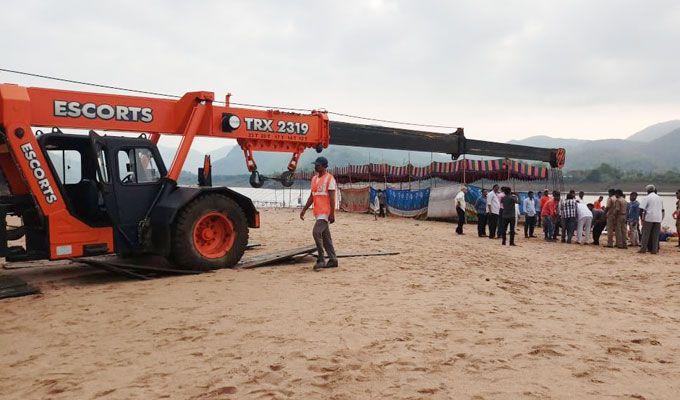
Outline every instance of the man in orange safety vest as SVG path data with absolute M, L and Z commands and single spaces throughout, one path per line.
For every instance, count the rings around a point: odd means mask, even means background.
M 334 268 L 338 266 L 338 262 L 331 237 L 330 229 L 329 225 L 335 222 L 336 186 L 336 182 L 334 177 L 327 171 L 328 161 L 325 157 L 319 157 L 314 161 L 314 166 L 316 174 L 312 177 L 311 184 L 311 192 L 307 201 L 300 214 L 300 218 L 303 220 L 307 210 L 313 205 L 313 213 L 316 221 L 313 230 L 313 236 L 317 249 L 317 261 L 314 267 L 314 271 L 324 268 Z M 324 253 L 324 249 L 330 259 L 325 263 Z

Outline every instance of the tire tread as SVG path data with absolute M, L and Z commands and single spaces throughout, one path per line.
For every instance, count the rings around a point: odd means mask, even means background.
M 214 268 L 233 267 L 240 259 L 245 251 L 248 241 L 248 229 L 246 217 L 243 211 L 234 200 L 221 194 L 212 193 L 202 195 L 193 200 L 180 210 L 173 226 L 172 235 L 172 251 L 171 255 L 173 262 L 179 266 L 190 269 L 209 267 Z M 208 211 L 226 211 L 234 226 L 236 237 L 232 247 L 225 256 L 215 259 L 207 259 L 201 256 L 195 248 L 193 242 L 193 230 L 195 222 Z

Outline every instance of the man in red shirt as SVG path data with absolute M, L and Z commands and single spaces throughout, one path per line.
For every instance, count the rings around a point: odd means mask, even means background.
M 602 205 L 601 204 L 603 200 L 603 196 L 599 196 L 599 198 L 595 201 L 593 205 L 595 210 L 596 209 L 600 210 L 602 209 Z
M 551 200 L 548 189 L 545 189 L 543 193 L 543 195 L 540 200 L 540 206 L 541 210 L 543 209 L 546 203 L 550 200 Z
M 335 222 L 336 184 L 335 178 L 327 171 L 328 163 L 326 157 L 318 157 L 314 163 L 316 174 L 312 177 L 310 195 L 300 214 L 300 219 L 304 220 L 305 212 L 313 205 L 313 213 L 316 220 L 313 230 L 313 237 L 317 247 L 317 261 L 314 267 L 315 271 L 324 268 L 333 268 L 338 267 L 338 263 L 331 236 L 329 225 Z M 324 248 L 329 257 L 328 263 L 325 262 L 324 253 Z
M 546 190 L 541 200 L 541 217 L 543 221 L 543 225 L 544 237 L 546 241 L 555 241 L 554 236 L 554 228 L 556 216 L 556 205 L 555 200 L 548 195 L 548 191 Z

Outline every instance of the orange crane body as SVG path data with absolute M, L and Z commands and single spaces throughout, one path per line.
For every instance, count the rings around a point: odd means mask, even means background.
M 249 170 L 257 169 L 251 153 L 262 150 L 300 154 L 308 147 L 328 147 L 328 120 L 325 113 L 315 112 L 306 115 L 270 110 L 245 109 L 213 104 L 214 94 L 210 92 L 190 92 L 177 100 L 25 87 L 3 83 L 0 87 L 0 123 L 5 142 L 0 146 L 0 166 L 12 195 L 32 195 L 46 224 L 50 259 L 72 258 L 82 256 L 87 245 L 96 244 L 110 253 L 115 250 L 112 227 L 92 227 L 72 215 L 68 209 L 58 181 L 48 166 L 49 162 L 32 128 L 53 127 L 120 132 L 136 132 L 149 134 L 152 143 L 157 143 L 160 135 L 180 135 L 181 141 L 173 161 L 164 178 L 176 183 L 195 137 L 213 137 L 236 139 L 246 153 Z M 250 219 L 253 227 L 260 223 L 256 212 Z
M 235 139 L 243 150 L 254 188 L 262 185 L 253 156 L 254 151 L 287 152 L 293 154 L 287 170 L 280 179 L 285 186 L 290 186 L 300 156 L 306 148 L 325 149 L 329 143 L 450 153 L 456 156 L 468 148 L 488 156 L 508 151 L 515 156 L 548 161 L 555 167 L 564 164 L 564 151 L 560 149 L 542 149 L 466 140 L 461 129 L 454 134 L 448 135 L 345 123 L 330 122 L 325 112 L 315 111 L 305 114 L 268 110 L 230 107 L 228 95 L 224 104 L 216 104 L 213 92 L 190 92 L 178 99 L 168 99 L 27 87 L 0 83 L 0 166 L 9 194 L 0 196 L 0 255 L 11 261 L 34 259 L 62 259 L 113 253 L 128 255 L 150 253 L 164 256 L 184 268 L 231 266 L 239 261 L 247 244 L 248 228 L 259 228 L 259 214 L 249 198 L 223 187 L 185 187 L 176 185 L 195 137 Z M 182 138 L 171 165 L 166 169 L 156 146 L 161 135 L 176 135 Z M 149 136 L 132 138 L 98 135 L 95 131 L 142 133 Z M 19 229 L 7 230 L 7 215 L 22 217 L 24 225 Z M 90 130 L 89 136 L 64 134 L 59 128 Z M 26 246 L 9 246 L 8 241 L 26 236 Z M 53 132 L 42 134 L 37 128 L 51 127 Z M 210 164 L 206 163 L 201 171 L 209 174 Z M 78 158 L 80 164 L 69 163 L 70 157 Z M 331 133 L 336 131 L 336 141 L 331 141 Z

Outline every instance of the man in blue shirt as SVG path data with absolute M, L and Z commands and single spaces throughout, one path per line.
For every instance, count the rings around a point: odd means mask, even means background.
M 528 191 L 528 197 L 524 199 L 523 204 L 523 208 L 525 215 L 525 219 L 524 230 L 525 238 L 536 237 L 534 234 L 534 230 L 536 222 L 536 218 L 537 212 L 535 206 L 534 191 Z
M 640 203 L 637 201 L 638 193 L 633 191 L 630 195 L 630 201 L 627 206 L 627 222 L 629 229 L 629 238 L 631 246 L 639 246 L 639 233 L 640 207 Z
M 488 219 L 487 218 L 487 200 L 488 190 L 484 189 L 482 192 L 481 197 L 477 199 L 474 205 L 477 214 L 478 220 L 478 237 L 486 237 L 486 227 Z

